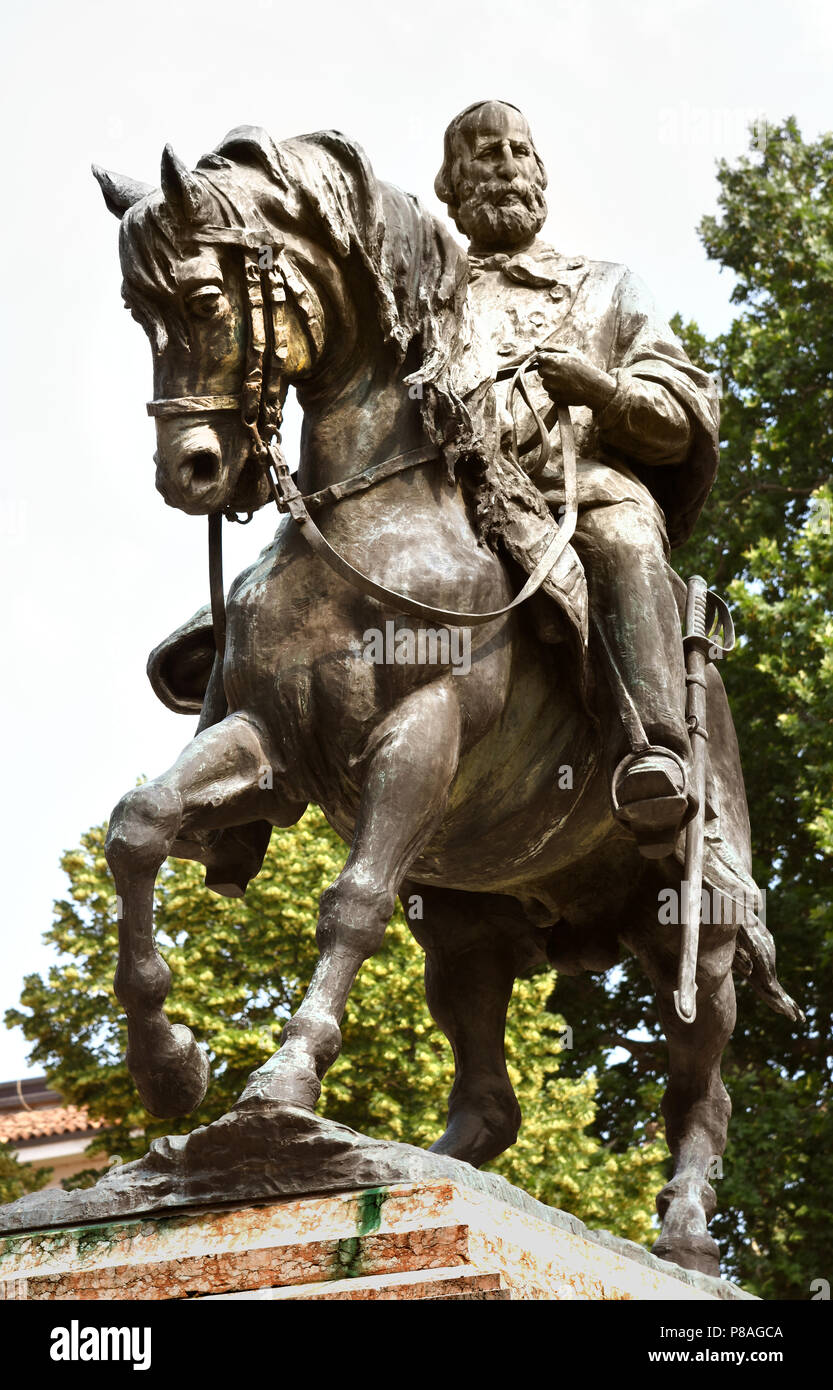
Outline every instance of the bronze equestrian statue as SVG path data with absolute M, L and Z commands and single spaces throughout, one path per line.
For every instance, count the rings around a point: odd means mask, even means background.
M 127 1013 L 130 1068 L 147 1109 L 160 1117 L 189 1113 L 206 1093 L 208 1062 L 187 1027 L 170 1025 L 163 1010 L 171 976 L 153 941 L 153 883 L 167 855 L 199 859 L 214 890 L 238 895 L 260 865 L 272 826 L 293 824 L 314 801 L 350 848 L 343 871 L 321 897 L 318 966 L 277 1053 L 253 1073 L 232 1115 L 311 1111 L 341 1046 L 340 1020 L 358 968 L 381 944 L 397 895 L 422 897 L 423 916 L 410 924 L 425 952 L 427 1002 L 453 1047 L 456 1069 L 446 1129 L 433 1148 L 480 1166 L 514 1143 L 521 1118 L 503 1058 L 505 1016 L 516 976 L 533 968 L 604 971 L 628 948 L 652 980 L 669 1050 L 669 1082 L 663 1106 L 675 1171 L 657 1201 L 663 1225 L 656 1252 L 688 1268 L 718 1272 L 709 1166 L 724 1147 L 730 1107 L 719 1064 L 735 1020 L 733 965 L 777 1012 L 801 1016 L 776 979 L 773 942 L 754 909 L 748 817 L 734 731 L 716 665 L 702 659 L 710 736 L 703 798 L 692 792 L 680 615 L 686 589 L 668 567 L 668 547 L 692 527 L 715 467 L 715 395 L 624 269 L 560 256 L 535 240 L 543 219 L 543 172 L 520 112 L 494 102 L 470 109 L 450 127 L 438 188 L 472 242 L 471 260 L 417 200 L 376 179 L 361 149 L 333 131 L 275 143 L 260 129 L 239 127 L 191 172 L 166 148 L 159 191 L 97 170 L 108 207 L 119 217 L 125 302 L 151 338 L 158 489 L 168 504 L 210 520 L 213 603 L 152 654 L 151 680 L 172 709 L 202 709 L 198 733 L 167 773 L 126 793 L 111 816 L 107 853 L 123 906 L 115 990 Z M 700 815 L 704 887 L 724 908 L 704 922 L 696 959 L 697 1015 L 685 1023 L 675 1008 L 680 932 L 658 923 L 659 894 L 682 890 L 684 839 L 693 814 Z M 223 596 L 217 542 L 221 519 L 265 506 L 274 497 L 283 513 L 274 540 Z M 392 621 L 398 634 L 433 636 L 436 661 L 368 662 L 363 640 Z M 291 476 L 279 449 L 281 408 L 291 384 L 305 416 L 297 476 Z M 459 676 L 437 641 L 437 623 L 471 633 L 471 670 Z

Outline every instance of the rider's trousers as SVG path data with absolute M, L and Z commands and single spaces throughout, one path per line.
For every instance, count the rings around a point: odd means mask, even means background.
M 584 567 L 588 585 L 590 620 L 589 655 L 594 670 L 604 672 L 618 718 L 612 731 L 609 751 L 614 763 L 646 742 L 671 749 L 686 760 L 691 750 L 685 720 L 685 672 L 679 613 L 666 558 L 668 545 L 657 514 L 631 499 L 580 509 L 573 545 Z

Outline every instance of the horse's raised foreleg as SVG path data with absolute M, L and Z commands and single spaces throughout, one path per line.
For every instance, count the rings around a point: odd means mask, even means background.
M 186 1026 L 170 1024 L 162 1008 L 170 987 L 170 971 L 156 948 L 153 935 L 153 893 L 158 870 L 179 839 L 187 840 L 189 830 L 233 825 L 275 812 L 275 792 L 262 789 L 263 771 L 271 762 L 258 730 L 248 719 L 234 714 L 195 737 L 167 773 L 126 793 L 110 818 L 106 852 L 121 903 L 119 927 L 119 959 L 113 986 L 126 1012 L 128 1029 L 128 1065 L 146 1108 L 160 1118 L 190 1113 L 202 1100 L 208 1083 L 208 1061 Z
M 719 1274 L 719 1248 L 706 1229 L 716 1207 L 716 1195 L 709 1179 L 715 1175 L 726 1141 L 732 1105 L 720 1074 L 721 1055 L 732 1033 L 736 1016 L 735 994 L 731 968 L 734 951 L 734 928 L 715 925 L 703 928 L 697 971 L 696 1020 L 687 1025 L 678 1018 L 672 998 L 676 983 L 676 953 L 666 954 L 649 971 L 654 979 L 659 1016 L 667 1039 L 669 1059 L 669 1081 L 662 1103 L 667 1141 L 673 1160 L 673 1176 L 657 1197 L 657 1209 L 663 1223 L 654 1253 L 683 1267 L 711 1274 Z
M 317 932 L 320 957 L 302 1004 L 283 1030 L 280 1051 L 251 1075 L 238 1105 L 247 1108 L 276 1102 L 313 1109 L 321 1092 L 321 1080 L 341 1049 L 340 1024 L 351 988 L 362 963 L 381 946 L 403 875 L 425 847 L 442 816 L 459 759 L 460 713 L 456 695 L 449 685 L 438 682 L 412 693 L 394 709 L 373 737 L 352 846 L 343 871 L 321 896 Z

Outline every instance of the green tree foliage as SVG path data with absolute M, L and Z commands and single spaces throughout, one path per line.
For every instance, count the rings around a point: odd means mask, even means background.
M 31 1163 L 21 1162 L 10 1144 L 0 1144 L 0 1204 L 9 1203 L 30 1192 L 37 1191 L 47 1184 L 52 1172 L 50 1168 L 35 1168 Z
M 767 889 L 767 921 L 777 943 L 779 976 L 808 1014 L 806 1027 L 797 1028 L 767 1010 L 743 984 L 739 988 L 739 1020 L 722 1068 L 735 1108 L 712 1228 L 724 1251 L 726 1271 L 765 1297 L 808 1298 L 814 1278 L 833 1278 L 833 1114 L 831 1088 L 833 953 L 833 547 L 830 482 L 833 453 L 833 134 L 805 144 L 793 119 L 769 129 L 766 150 L 718 167 L 719 214 L 703 220 L 700 233 L 708 255 L 735 276 L 732 300 L 739 308 L 729 332 L 709 342 L 694 324 L 674 324 L 692 358 L 720 377 L 722 401 L 721 470 L 695 535 L 673 562 L 683 575 L 701 572 L 732 601 L 741 643 L 722 668 L 738 731 L 750 808 L 756 880 Z M 667 1063 L 652 1001 L 635 963 L 628 961 L 609 989 L 594 979 L 560 980 L 552 1004 L 569 1018 L 598 1018 L 599 1035 L 589 1053 L 564 1058 L 562 1072 L 594 1064 L 601 1077 L 595 1133 L 625 1146 L 632 1128 L 655 1117 Z M 624 1044 L 630 1057 L 604 1069 L 616 1043 Z
M 142 1108 L 125 1065 L 126 1029 L 111 987 L 118 952 L 115 898 L 103 851 L 105 827 L 94 828 L 61 860 L 70 883 L 68 897 L 56 904 L 54 923 L 45 936 L 59 957 L 47 974 L 26 977 L 20 1009 L 8 1011 L 7 1025 L 20 1024 L 33 1046 L 31 1056 L 68 1102 L 86 1106 L 110 1128 L 96 1148 L 125 1160 L 143 1153 L 151 1138 L 211 1121 L 232 1106 L 250 1072 L 275 1050 L 284 1019 L 298 1006 L 317 959 L 314 932 L 319 894 L 341 869 L 346 851 L 317 810 L 310 810 L 297 827 L 274 832 L 264 869 L 239 902 L 219 898 L 204 889 L 200 866 L 171 859 L 161 872 L 156 893 L 157 940 L 173 974 L 167 1013 L 173 1022 L 186 1023 L 209 1048 L 213 1080 L 202 1108 L 183 1122 L 156 1121 Z M 562 1075 L 563 1022 L 546 1009 L 553 977 L 546 975 L 518 982 L 511 1006 L 507 1045 L 508 1066 L 525 1116 L 519 1144 L 493 1166 L 535 1196 L 644 1244 L 653 1242 L 651 1214 L 667 1151 L 653 1130 L 645 1130 L 631 1152 L 615 1152 L 588 1132 L 595 1119 L 596 1077 L 586 1072 L 571 1080 Z M 344 1052 L 325 1080 L 322 1112 L 367 1134 L 428 1146 L 442 1130 L 453 1073 L 450 1049 L 425 1008 L 422 955 L 398 909 L 382 950 L 363 967 L 344 1016 Z

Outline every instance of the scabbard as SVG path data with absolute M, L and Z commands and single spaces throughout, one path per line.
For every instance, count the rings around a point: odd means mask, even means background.
M 704 739 L 708 734 L 700 724 L 692 732 L 691 788 L 698 801 L 698 809 L 686 828 L 684 876 L 682 888 L 681 909 L 682 924 L 678 976 L 678 988 L 674 993 L 674 1001 L 677 1012 L 683 1022 L 693 1022 L 696 1016 L 696 972 L 702 911 L 702 891 L 705 821 L 705 770 L 706 753 Z M 699 677 L 698 662 L 689 674 Z
M 708 592 L 705 580 L 699 575 L 689 580 L 686 610 L 686 631 L 684 641 L 686 656 L 686 713 L 691 747 L 690 784 L 698 809 L 686 828 L 684 875 L 681 897 L 681 934 L 677 989 L 674 993 L 674 1003 L 678 1015 L 683 1022 L 692 1023 L 696 1016 L 696 974 L 702 910 L 702 891 L 706 805 L 706 744 L 708 739 L 707 720 L 706 673 L 709 657 L 706 616 Z

